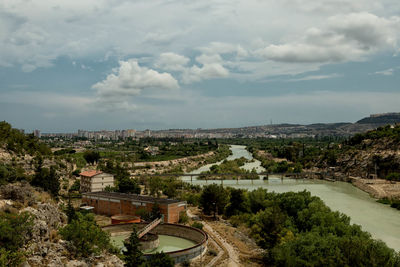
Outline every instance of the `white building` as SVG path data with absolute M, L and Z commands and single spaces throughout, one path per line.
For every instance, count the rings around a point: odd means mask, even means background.
M 104 191 L 104 189 L 108 186 L 113 187 L 114 185 L 114 177 L 112 174 L 104 173 L 101 171 L 93 170 L 89 170 L 91 171 L 87 171 L 80 173 L 81 179 L 81 188 L 80 188 L 82 193 L 87 192 L 93 192 Z

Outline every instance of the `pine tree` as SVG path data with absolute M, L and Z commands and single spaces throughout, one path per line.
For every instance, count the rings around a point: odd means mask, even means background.
M 128 240 L 124 241 L 124 245 L 126 249 L 123 253 L 124 257 L 125 265 L 127 267 L 137 267 L 141 265 L 144 261 L 142 257 L 143 253 L 140 250 L 140 242 L 137 233 L 136 228 L 134 225 L 133 230 Z

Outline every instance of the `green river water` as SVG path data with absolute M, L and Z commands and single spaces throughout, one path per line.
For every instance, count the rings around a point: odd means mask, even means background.
M 319 197 L 333 210 L 341 212 L 351 217 L 352 223 L 361 225 L 363 230 L 368 231 L 374 238 L 382 240 L 390 247 L 400 252 L 400 211 L 383 204 L 377 203 L 375 199 L 371 197 L 366 193 L 353 186 L 349 183 L 341 182 L 331 182 L 320 180 L 298 180 L 285 178 L 282 180 L 278 177 L 269 177 L 269 180 L 224 180 L 222 185 L 251 190 L 261 187 L 266 188 L 271 191 L 279 192 L 298 191 L 306 190 Z M 229 156 L 228 160 L 243 157 L 248 159 L 252 159 L 252 155 L 246 150 L 245 146 L 232 145 L 231 148 L 233 155 Z M 257 159 L 254 162 L 248 163 L 242 168 L 249 169 L 256 168 L 257 172 L 264 171 Z M 202 185 L 213 183 L 222 183 L 218 180 L 199 180 L 193 179 L 192 183 Z M 209 164 L 191 172 L 198 173 L 208 170 L 213 164 Z M 190 177 L 182 177 L 182 179 L 190 183 Z

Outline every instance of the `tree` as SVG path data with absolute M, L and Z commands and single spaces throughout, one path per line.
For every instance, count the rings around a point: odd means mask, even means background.
M 33 223 L 33 219 L 31 215 L 26 212 L 19 214 L 14 214 L 0 212 L 0 266 L 18 266 L 24 261 L 25 253 L 19 250 L 25 245 L 27 240 L 31 234 Z
M 200 197 L 200 205 L 202 208 L 204 213 L 209 215 L 209 214 L 213 213 L 214 215 L 223 213 L 226 205 L 228 202 L 228 193 L 226 189 L 221 185 L 212 184 L 204 187 Z
M 163 186 L 162 182 L 160 177 L 152 177 L 149 182 L 150 195 L 155 196 L 156 194 L 158 198 L 160 194 L 160 190 L 162 190 Z
M 174 260 L 169 256 L 163 252 L 157 252 L 151 256 L 142 266 L 145 267 L 155 267 L 153 266 L 162 267 L 173 267 L 175 264 Z
M 242 189 L 229 188 L 230 194 L 229 203 L 227 207 L 226 206 L 225 214 L 229 217 L 233 215 L 237 215 L 239 213 L 248 211 L 248 205 L 247 198 L 245 194 L 246 191 Z
M 86 150 L 83 155 L 84 158 L 89 164 L 93 164 L 98 162 L 100 158 L 100 153 L 97 151 L 90 150 Z
M 140 249 L 140 242 L 137 233 L 136 227 L 134 226 L 133 225 L 133 230 L 129 238 L 129 239 L 124 241 L 124 245 L 126 249 L 123 253 L 123 258 L 125 262 L 125 266 L 128 267 L 136 267 L 141 265 L 144 261 L 143 257 L 142 259 L 143 254 Z
M 71 198 L 69 196 L 68 203 L 66 210 L 66 214 L 68 219 L 68 223 L 70 223 L 74 220 L 78 218 L 78 217 L 74 208 L 71 202 Z
M 110 241 L 109 234 L 103 231 L 95 222 L 93 214 L 85 214 L 77 213 L 77 219 L 72 220 L 68 225 L 63 228 L 59 230 L 60 235 L 66 240 L 71 241 L 74 248 L 74 253 L 78 256 L 88 257 L 92 254 L 98 254 L 102 251 L 107 249 L 107 250 L 112 248 Z
M 56 166 L 54 165 L 50 167 L 50 169 L 42 167 L 43 161 L 43 160 L 40 156 L 37 161 L 37 165 L 35 173 L 31 183 L 32 185 L 41 187 L 42 188 L 46 191 L 50 192 L 53 196 L 57 196 L 60 189 L 60 185 L 59 176 L 56 171 Z
M 140 194 L 141 190 L 139 186 L 136 181 L 136 180 L 126 177 L 119 179 L 118 182 L 118 190 L 116 191 L 123 193 L 129 193 Z
M 161 217 L 162 213 L 161 215 L 161 210 L 158 202 L 155 202 L 152 207 L 152 209 L 150 215 L 150 219 L 153 220 L 154 220 Z

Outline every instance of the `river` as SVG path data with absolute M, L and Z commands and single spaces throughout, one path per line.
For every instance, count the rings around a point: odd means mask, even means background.
M 280 193 L 283 192 L 308 190 L 313 195 L 320 197 L 332 210 L 341 212 L 347 215 L 351 218 L 352 223 L 361 225 L 363 230 L 368 231 L 374 238 L 382 240 L 390 247 L 400 252 L 400 211 L 383 204 L 378 203 L 366 193 L 353 186 L 349 183 L 341 182 L 331 182 L 320 180 L 299 180 L 284 178 L 283 180 L 278 177 L 271 177 L 270 175 L 269 180 L 224 180 L 222 185 L 251 190 L 261 187 Z M 231 145 L 232 154 L 226 159 L 231 160 L 242 157 L 249 159 L 253 159 L 252 155 L 247 151 L 245 146 Z M 252 162 L 246 163 L 242 168 L 250 170 L 255 167 L 258 173 L 265 170 L 257 159 Z M 194 177 L 192 183 L 202 185 L 213 183 L 221 184 L 221 180 L 198 180 Z M 213 164 L 208 164 L 190 173 L 199 173 L 203 171 L 207 171 Z M 191 183 L 190 177 L 184 177 L 181 179 Z M 222 161 L 217 163 L 219 165 Z

